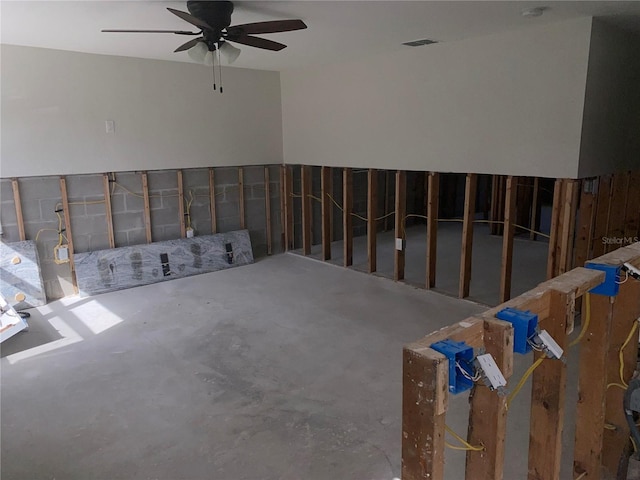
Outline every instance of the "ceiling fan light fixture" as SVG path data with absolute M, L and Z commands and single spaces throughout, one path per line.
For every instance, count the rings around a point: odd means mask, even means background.
M 187 51 L 188 56 L 193 60 L 198 63 L 204 63 L 208 50 L 207 45 L 203 42 L 197 42 L 199 43 Z
M 236 61 L 240 54 L 241 50 L 237 48 L 226 42 L 223 42 L 219 47 L 221 55 L 225 59 L 228 64 L 232 64 Z

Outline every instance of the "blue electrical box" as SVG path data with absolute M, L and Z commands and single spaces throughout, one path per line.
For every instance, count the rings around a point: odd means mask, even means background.
M 429 347 L 448 357 L 449 367 L 449 391 L 454 394 L 457 394 L 472 388 L 474 382 L 470 379 L 474 376 L 473 364 L 474 356 L 473 348 L 462 342 L 457 342 L 447 339 L 442 341 L 434 343 Z M 462 368 L 469 378 L 467 378 L 460 370 Z
M 497 318 L 511 323 L 514 328 L 514 352 L 522 354 L 526 354 L 532 350 L 531 346 L 528 341 L 532 337 L 536 334 L 538 322 L 538 316 L 528 311 L 523 311 L 508 307 L 495 314 Z
M 605 278 L 604 282 L 590 290 L 590 293 L 608 296 L 616 296 L 619 291 L 619 284 L 618 284 L 621 268 L 621 266 L 601 264 L 589 262 L 584 266 L 589 269 L 599 270 L 605 272 Z

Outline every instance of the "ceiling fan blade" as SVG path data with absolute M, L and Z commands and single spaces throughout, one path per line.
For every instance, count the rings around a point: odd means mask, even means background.
M 212 28 L 207 23 L 188 13 L 171 8 L 167 8 L 168 11 L 188 22 L 192 24 L 201 28 L 212 30 Z
M 287 47 L 286 45 L 270 40 L 265 39 L 257 37 L 246 35 L 241 35 L 239 36 L 230 36 L 226 37 L 226 40 L 233 42 L 242 44 L 258 48 L 274 51 L 279 51 Z
M 180 31 L 172 30 L 138 30 L 116 29 L 104 29 L 100 32 L 111 33 L 169 33 L 181 35 L 199 35 L 201 32 Z
M 228 33 L 241 35 L 245 34 L 258 34 L 275 33 L 306 29 L 307 25 L 301 20 L 295 19 L 297 20 L 284 20 L 260 22 L 231 26 L 227 29 Z
M 240 54 L 241 50 L 233 46 L 227 42 L 223 42 L 219 48 L 221 55 L 224 57 L 228 64 L 233 64 Z
M 203 37 L 200 37 L 193 39 L 181 45 L 177 48 L 174 51 L 174 53 L 182 51 L 188 50 L 195 46 L 202 41 L 203 41 Z

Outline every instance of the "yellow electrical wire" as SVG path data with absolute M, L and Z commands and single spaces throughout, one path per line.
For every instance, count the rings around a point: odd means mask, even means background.
M 586 476 L 587 472 L 586 470 L 585 472 L 584 472 L 577 477 L 576 478 L 575 480 L 580 480 L 584 478 Z
M 625 341 L 621 347 L 619 351 L 619 370 L 620 380 L 623 386 L 624 385 L 626 389 L 628 386 L 627 382 L 624 379 L 624 350 L 630 341 L 638 326 L 638 321 L 634 320 L 632 329 L 631 330 Z
M 615 383 L 610 383 L 607 385 L 607 389 L 614 386 L 620 388 L 624 390 L 628 387 L 622 384 L 618 383 L 613 382 Z
M 474 446 L 469 443 L 460 436 L 447 425 L 445 423 L 445 428 L 447 432 L 463 445 L 463 447 L 451 445 L 451 444 L 445 441 L 445 445 L 449 448 L 454 450 L 475 451 L 484 451 L 484 445 Z
M 45 228 L 41 229 L 36 233 L 35 240 L 37 242 L 41 233 L 45 231 L 53 231 L 57 233 L 59 233 L 58 230 L 51 228 Z
M 585 320 L 581 330 L 577 338 L 568 344 L 570 348 L 578 344 L 582 339 L 586 333 L 588 329 L 590 322 L 590 294 L 587 292 L 585 295 Z
M 519 392 L 529 377 L 541 363 L 546 359 L 542 356 L 532 364 L 527 370 L 511 393 L 508 395 L 506 403 L 508 408 L 515 397 Z
M 187 201 L 186 208 L 186 212 L 185 214 L 187 218 L 187 228 L 191 229 L 191 216 L 190 214 L 191 206 L 194 200 L 193 192 L 191 189 L 189 192 L 190 199 Z

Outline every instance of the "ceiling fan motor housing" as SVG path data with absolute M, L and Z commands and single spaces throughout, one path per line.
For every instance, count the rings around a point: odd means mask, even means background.
M 234 7 L 232 1 L 215 1 L 189 0 L 187 3 L 187 9 L 192 15 L 205 22 L 214 29 L 221 30 L 231 25 L 231 17 Z

